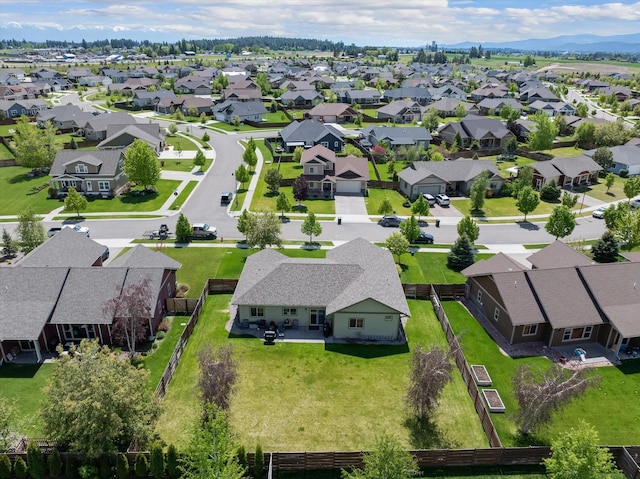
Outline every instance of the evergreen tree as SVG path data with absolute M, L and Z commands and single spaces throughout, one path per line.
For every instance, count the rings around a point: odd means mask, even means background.
M 0 479 L 11 479 L 12 475 L 12 465 L 10 460 L 7 454 L 0 454 Z
M 447 266 L 451 269 L 458 272 L 473 264 L 474 262 L 474 254 L 472 245 L 468 237 L 464 235 L 459 236 L 447 256 Z
M 28 468 L 26 463 L 22 457 L 19 456 L 14 459 L 13 471 L 16 479 L 28 479 L 29 475 Z
M 134 473 L 137 478 L 146 478 L 149 472 L 147 459 L 145 455 L 141 453 L 138 453 L 135 458 Z
M 167 473 L 170 479 L 177 479 L 180 475 L 178 457 L 178 453 L 176 447 L 172 444 L 168 445 L 166 461 L 167 463 Z
M 150 472 L 154 479 L 162 479 L 164 472 L 165 465 L 164 462 L 164 456 L 163 452 L 162 447 L 159 443 L 155 443 L 151 446 L 150 455 Z
M 619 246 L 612 232 L 608 230 L 606 230 L 601 237 L 592 245 L 591 252 L 592 258 L 599 263 L 610 263 L 617 262 L 619 251 Z
M 2 251 L 2 255 L 8 258 L 14 258 L 17 252 L 17 246 L 10 233 L 3 227 L 2 239 L 3 245 Z
M 62 471 L 62 462 L 60 454 L 57 448 L 53 448 L 53 449 L 47 458 L 48 472 L 49 476 L 54 479 L 59 477 Z
M 38 445 L 34 441 L 30 441 L 27 447 L 27 465 L 29 473 L 32 479 L 41 479 L 44 477 L 46 470 L 46 464 L 45 459 Z
M 126 454 L 118 454 L 116 461 L 116 475 L 118 479 L 128 479 L 130 472 L 129 467 L 129 463 Z
M 257 443 L 254 459 L 253 475 L 255 479 L 260 479 L 263 477 L 264 465 L 264 456 L 261 445 Z

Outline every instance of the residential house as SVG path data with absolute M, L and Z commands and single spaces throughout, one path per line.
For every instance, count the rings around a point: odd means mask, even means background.
M 428 162 L 414 162 L 408 167 L 398 173 L 400 191 L 411 200 L 415 200 L 418 196 L 426 193 L 434 195 L 441 194 L 467 194 L 474 180 L 480 175 L 486 173 L 488 177 L 489 189 L 495 194 L 500 193 L 504 180 L 494 162 L 490 160 L 473 160 L 459 159 L 454 161 Z
M 26 115 L 30 117 L 36 117 L 40 114 L 44 113 L 47 109 L 47 105 L 44 100 L 38 99 L 7 100 L 0 100 L 0 112 L 4 113 L 5 118 L 18 118 L 23 115 Z
M 487 260 L 482 260 L 462 271 L 467 278 L 466 298 L 474 306 L 470 310 L 476 315 L 486 317 L 510 344 L 539 341 L 550 347 L 567 346 L 577 346 L 582 343 L 597 343 L 618 353 L 623 345 L 640 345 L 640 324 L 637 320 L 637 312 L 640 308 L 640 290 L 635 286 L 640 273 L 640 263 L 633 262 L 594 264 L 586 257 L 578 258 L 573 249 L 557 241 L 529 258 L 536 268 L 528 269 L 519 263 L 499 254 Z
M 182 78 L 175 82 L 175 86 L 174 88 L 177 92 L 182 94 L 203 95 L 211 95 L 212 91 L 211 82 L 210 78 L 205 78 L 193 75 L 192 75 Z
M 500 115 L 501 110 L 508 105 L 514 110 L 518 111 L 518 112 L 522 111 L 523 107 L 518 101 L 513 98 L 485 98 L 477 103 L 477 107 L 479 115 Z
M 472 106 L 476 105 L 457 98 L 451 98 L 445 97 L 430 104 L 425 107 L 425 113 L 430 109 L 434 108 L 442 118 L 451 117 L 456 116 L 455 110 L 457 106 L 461 104 L 465 106 L 466 111 L 469 112 Z
M 428 89 L 429 93 L 430 93 L 433 100 L 439 100 L 447 98 L 463 100 L 466 100 L 467 96 L 467 93 L 459 87 L 452 85 L 441 85 L 443 86 L 433 87 Z
M 541 85 L 537 85 L 532 87 L 528 89 L 521 89 L 519 97 L 520 101 L 527 103 L 532 103 L 536 101 L 553 102 L 557 102 L 561 100 L 547 88 Z
M 547 161 L 539 161 L 531 165 L 534 171 L 532 185 L 535 189 L 540 189 L 546 184 L 553 180 L 558 185 L 564 188 L 571 188 L 590 184 L 597 176 L 602 169 L 593 159 L 585 155 L 581 155 L 576 157 L 556 157 Z
M 110 78 L 98 75 L 88 75 L 80 77 L 77 81 L 78 85 L 83 86 L 89 87 L 104 86 L 108 86 L 114 82 Z
M 84 139 L 88 141 L 101 141 L 106 139 L 109 125 L 116 125 L 137 124 L 138 120 L 133 116 L 123 112 L 110 112 L 91 116 L 81 128 L 82 128 Z
M 132 101 L 135 106 L 139 108 L 149 108 L 154 109 L 161 99 L 170 99 L 176 98 L 175 92 L 163 89 L 155 91 L 135 91 Z
M 379 119 L 383 119 L 393 123 L 401 124 L 417 122 L 421 121 L 422 117 L 422 110 L 420 105 L 418 102 L 411 100 L 396 100 L 376 110 L 378 120 Z
M 547 113 L 551 117 L 558 115 L 563 115 L 572 116 L 576 114 L 575 108 L 569 103 L 559 101 L 551 102 L 541 100 L 537 100 L 528 105 L 528 111 L 530 114 L 534 114 L 540 111 Z
M 398 276 L 392 254 L 361 238 L 358 238 L 328 251 L 325 259 L 308 259 L 290 258 L 272 249 L 266 249 L 248 257 L 231 302 L 237 309 L 237 321 L 246 323 L 262 321 L 269 326 L 272 322 L 280 328 L 286 323 L 310 330 L 322 330 L 325 326 L 334 338 L 368 341 L 393 341 L 404 340 L 402 319 L 411 314 Z
M 613 166 L 607 170 L 619 175 L 622 170 L 626 170 L 629 176 L 635 176 L 640 175 L 640 146 L 631 144 L 627 144 L 608 148 L 613 156 Z M 592 158 L 597 150 L 595 149 L 582 152 L 585 156 Z
M 381 142 L 383 142 L 391 148 L 395 150 L 401 147 L 408 147 L 413 146 L 425 149 L 428 149 L 432 137 L 428 130 L 423 127 L 394 127 L 393 126 L 370 126 L 362 130 L 360 136 L 365 139 L 364 146 L 370 145 L 374 146 Z
M 51 186 L 56 189 L 58 195 L 65 196 L 71 186 L 83 195 L 98 195 L 108 197 L 113 197 L 120 193 L 129 181 L 123 171 L 124 149 L 98 150 L 94 151 L 65 149 L 58 151 L 49 172 Z
M 259 122 L 263 121 L 263 115 L 268 112 L 262 101 L 258 100 L 247 101 L 226 100 L 212 107 L 212 112 L 215 119 L 232 125 L 237 117 L 242 122 L 248 121 Z
M 425 105 L 431 101 L 432 96 L 428 89 L 424 87 L 401 87 L 396 89 L 386 90 L 383 94 L 383 100 L 386 102 L 392 102 L 398 100 L 404 100 L 409 99 L 421 105 Z
M 59 105 L 47 110 L 40 111 L 36 116 L 37 125 L 41 128 L 45 127 L 49 120 L 57 131 L 67 132 L 76 131 L 84 126 L 85 123 L 93 117 L 92 113 L 83 111 L 76 105 Z
M 481 117 L 477 117 L 472 115 L 465 117 L 461 122 L 452 122 L 445 125 L 439 129 L 439 135 L 442 140 L 448 144 L 452 143 L 456 133 L 460 133 L 460 137 L 462 141 L 461 148 L 469 148 L 473 141 L 477 141 L 481 149 L 498 149 L 503 148 L 508 139 L 515 137 L 513 133 L 508 130 L 500 120 L 496 119 Z
M 359 104 L 363 105 L 370 104 L 376 104 L 380 102 L 381 94 L 375 89 L 369 89 L 357 90 L 354 89 L 350 90 L 342 91 L 342 95 L 337 100 L 344 103 L 353 104 Z
M 509 91 L 507 87 L 502 84 L 491 83 L 493 84 L 487 84 L 478 88 L 474 90 L 469 94 L 474 101 L 478 102 L 486 98 L 505 98 L 509 97 Z
M 115 344 L 112 332 L 114 316 L 105 312 L 104 305 L 112 298 L 122 294 L 124 288 L 145 278 L 149 281 L 151 295 L 147 299 L 149 315 L 146 322 L 149 334 L 154 335 L 159 324 L 166 312 L 166 299 L 176 295 L 176 272 L 180 264 L 163 254 L 149 250 L 139 245 L 105 267 L 100 266 L 106 247 L 69 229 L 64 229 L 30 253 L 13 268 L 0 268 L 0 282 L 5 290 L 0 300 L 0 363 L 13 360 L 16 354 L 23 352 L 32 353 L 38 362 L 43 362 L 43 352 L 54 353 L 58 344 L 66 345 L 86 339 L 97 339 L 103 344 Z M 38 291 L 37 302 L 33 298 L 33 291 Z
M 262 93 L 260 89 L 248 88 L 236 88 L 231 86 L 224 89 L 222 95 L 223 100 L 239 101 L 243 101 L 262 100 Z
M 114 149 L 118 150 L 127 147 L 137 139 L 143 140 L 159 155 L 163 150 L 165 146 L 165 140 L 166 134 L 164 129 L 161 129 L 157 123 L 138 123 L 136 124 L 125 124 L 123 125 L 111 124 L 107 126 L 106 138 L 97 145 L 98 149 Z
M 315 90 L 289 90 L 285 92 L 280 96 L 279 100 L 281 104 L 286 106 L 307 107 L 318 105 L 324 101 L 324 97 L 322 93 L 317 91 Z
M 335 152 L 341 152 L 344 145 L 344 135 L 342 132 L 330 125 L 324 124 L 318 121 L 309 119 L 310 120 L 294 121 L 279 132 L 279 137 L 285 152 L 292 153 L 296 147 L 302 146 L 306 149 L 319 144 L 324 146 Z
M 303 175 L 307 181 L 309 197 L 333 198 L 335 194 L 364 194 L 367 189 L 367 183 L 369 179 L 368 159 L 350 155 L 345 157 L 336 156 L 335 152 L 322 145 L 317 145 L 304 151 L 301 158 L 301 165 L 303 169 Z
M 20 100 L 29 98 L 28 93 L 26 89 L 19 85 L 4 85 L 0 87 L 0 100 Z
M 317 105 L 309 111 L 305 113 L 305 118 L 309 118 L 318 121 L 330 123 L 352 123 L 358 115 L 358 112 L 353 109 L 351 105 L 340 103 L 323 103 Z

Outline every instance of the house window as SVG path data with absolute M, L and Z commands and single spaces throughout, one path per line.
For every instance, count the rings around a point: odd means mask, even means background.
M 86 182 L 85 185 L 86 187 L 86 191 L 89 192 L 93 191 L 92 188 L 92 182 Z
M 317 189 L 318 187 L 318 182 L 316 182 L 312 181 L 308 183 L 309 190 L 310 189 Z
M 391 321 L 393 320 L 393 316 L 391 315 L 386 315 L 385 317 L 385 321 Z
M 87 338 L 88 339 L 95 339 L 96 337 L 95 329 L 93 324 L 87 324 L 83 325 L 75 324 L 64 324 L 63 328 L 65 340 L 78 340 Z
M 262 307 L 251 307 L 250 310 L 250 315 L 253 317 L 264 317 L 264 308 Z
M 494 311 L 493 319 L 496 321 L 500 320 L 499 319 L 500 312 L 499 308 L 496 307 Z
M 77 164 L 75 167 L 75 172 L 78 173 L 87 173 L 88 171 L 87 166 L 83 164 Z
M 482 304 L 482 291 L 480 290 L 478 290 L 477 295 L 477 301 L 481 306 Z
M 314 167 L 310 167 L 309 170 L 309 174 L 316 174 L 316 168 Z
M 110 189 L 110 185 L 108 181 L 99 181 L 98 183 L 98 187 L 100 191 L 107 191 Z
M 352 329 L 363 329 L 364 325 L 364 318 L 349 318 L 349 328 Z
M 329 143 L 327 142 L 321 142 L 321 145 L 327 148 L 329 147 Z
M 325 310 L 323 309 L 311 309 L 310 312 L 310 325 L 315 325 L 324 324 L 325 320 Z
M 592 326 L 585 326 L 587 327 L 571 328 L 565 328 L 563 336 L 563 341 L 573 341 L 586 340 L 590 338 L 592 333 Z
M 286 316 L 297 316 L 297 308 L 283 308 L 283 315 Z
M 537 324 L 532 324 L 534 325 L 526 325 L 523 327 L 522 336 L 532 336 L 537 334 Z
M 331 163 L 327 163 L 324 165 L 324 169 L 325 171 L 329 170 L 332 170 L 333 168 L 333 164 Z
M 334 146 L 336 149 L 340 147 L 338 146 L 340 146 L 338 141 L 335 141 L 334 144 Z

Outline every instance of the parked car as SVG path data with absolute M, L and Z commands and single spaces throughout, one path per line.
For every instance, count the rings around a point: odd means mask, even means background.
M 414 242 L 414 243 L 421 244 L 432 244 L 434 243 L 434 239 L 433 235 L 427 233 L 423 230 L 420 230 L 420 233 L 418 237 Z
M 631 200 L 630 204 L 631 208 L 640 208 L 640 198 L 636 198 L 636 199 Z
M 429 206 L 434 206 L 436 203 L 436 199 L 433 195 L 428 193 L 424 193 L 423 196 L 424 199 L 428 202 Z
M 445 194 L 439 194 L 435 196 L 436 203 L 440 206 L 448 206 L 450 205 L 450 201 L 449 197 Z
M 601 206 L 592 212 L 592 215 L 594 218 L 601 219 L 604 217 L 604 214 L 608 207 L 609 206 Z
M 90 229 L 87 227 L 80 226 L 76 224 L 72 225 L 64 225 L 61 227 L 54 227 L 50 228 L 47 232 L 48 237 L 52 237 L 59 232 L 64 228 L 68 228 L 72 229 L 77 232 L 86 235 L 88 238 L 90 235 Z
M 399 225 L 405 220 L 395 215 L 386 215 L 388 216 L 383 216 L 378 222 L 381 226 L 386 227 L 397 227 L 401 226 Z
M 192 226 L 192 232 L 191 237 L 195 239 L 215 239 L 217 236 L 217 230 L 216 228 L 205 223 L 194 223 Z
M 224 192 L 221 194 L 221 198 L 220 203 L 222 206 L 227 205 L 232 202 L 233 194 L 232 192 Z

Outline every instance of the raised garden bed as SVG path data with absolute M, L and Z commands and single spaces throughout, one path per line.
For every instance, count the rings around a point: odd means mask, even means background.
M 497 390 L 495 389 L 483 389 L 482 394 L 484 398 L 490 412 L 505 412 L 505 407 L 503 402 Z
M 491 378 L 488 373 L 484 365 L 471 365 L 471 371 L 476 384 L 479 386 L 491 386 L 492 382 Z

